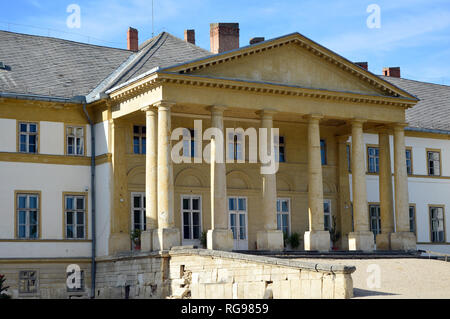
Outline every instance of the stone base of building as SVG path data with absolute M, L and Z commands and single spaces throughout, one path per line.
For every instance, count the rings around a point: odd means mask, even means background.
M 148 251 L 152 251 L 153 249 L 153 232 L 152 230 L 148 230 L 141 233 L 141 251 L 147 252 Z
M 257 234 L 257 250 L 279 251 L 283 251 L 284 247 L 283 231 L 279 230 L 266 230 L 264 231 L 258 231 Z
M 127 233 L 112 233 L 109 238 L 109 253 L 110 255 L 114 255 L 116 253 L 124 251 L 129 251 L 131 247 L 131 242 L 130 235 Z
M 152 238 L 153 250 L 159 251 L 160 250 L 169 250 L 173 247 L 180 246 L 181 240 L 180 230 L 177 228 L 159 228 L 151 232 L 153 233 Z
M 352 251 L 360 250 L 369 252 L 374 251 L 374 247 L 375 245 L 374 240 L 374 236 L 373 232 L 367 231 L 362 231 L 358 232 L 353 232 L 349 233 L 348 237 L 349 239 L 349 250 Z
M 391 250 L 391 233 L 381 233 L 376 236 L 376 249 L 379 250 Z
M 232 231 L 229 229 L 214 229 L 212 230 L 208 230 L 207 235 L 207 249 L 214 250 L 228 251 L 232 251 L 234 246 L 234 243 Z
M 391 233 L 391 249 L 394 250 L 399 250 L 406 251 L 417 250 L 416 242 L 416 236 L 411 232 L 394 232 L 396 233 Z
M 304 233 L 304 246 L 305 250 L 310 251 L 321 251 L 325 252 L 330 250 L 330 235 L 329 231 L 309 231 Z

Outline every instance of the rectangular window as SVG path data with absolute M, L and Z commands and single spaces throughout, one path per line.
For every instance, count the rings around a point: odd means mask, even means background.
M 65 233 L 66 239 L 86 239 L 86 201 L 84 195 L 64 195 L 65 209 Z
M 188 133 L 188 135 L 184 136 L 183 137 L 183 156 L 186 157 L 195 158 L 196 156 L 196 151 L 195 134 L 195 130 L 191 129 L 183 133 L 184 134 Z
M 332 221 L 331 216 L 331 201 L 329 200 L 324 200 L 324 230 L 330 231 L 332 226 L 331 221 Z
M 182 218 L 183 240 L 186 241 L 199 240 L 201 236 L 201 196 L 182 196 Z
M 66 148 L 67 155 L 71 155 L 82 156 L 84 155 L 84 128 L 82 127 L 68 126 L 66 128 L 66 140 L 67 150 Z
M 440 165 L 441 161 L 441 155 L 440 151 L 427 151 L 428 175 L 431 176 L 440 176 L 441 174 L 441 169 Z
M 444 215 L 444 207 L 432 206 L 429 208 L 430 214 L 431 238 L 431 242 L 445 242 L 445 236 Z
M 26 271 L 20 271 L 19 274 L 19 293 L 30 294 L 32 294 L 37 293 L 38 281 L 37 275 L 37 271 L 33 270 L 28 270 Z
M 284 234 L 289 235 L 290 233 L 290 199 L 286 198 L 278 198 L 277 201 L 277 229 L 283 231 Z
M 410 232 L 416 234 L 416 224 L 415 219 L 416 211 L 415 213 L 416 207 L 414 205 L 410 205 L 412 206 L 409 206 L 409 216 Z
M 146 154 L 146 126 L 133 126 L 133 150 L 134 154 Z
M 347 144 L 346 147 L 347 164 L 348 166 L 348 172 L 351 172 L 351 148 L 350 144 Z
M 39 194 L 17 194 L 17 231 L 17 237 L 20 239 L 37 239 L 39 236 Z
M 285 149 L 285 140 L 284 136 L 275 136 L 274 139 L 275 158 L 278 162 L 282 163 L 286 162 Z
M 367 148 L 368 164 L 368 172 L 371 173 L 379 173 L 379 148 L 377 147 L 369 147 Z
M 381 225 L 380 210 L 380 206 L 378 205 L 369 205 L 369 211 L 370 225 L 370 229 L 374 234 L 375 237 L 379 234 L 381 233 Z
M 412 148 L 407 148 L 406 151 L 406 161 L 407 173 L 408 175 L 412 175 L 413 174 L 412 159 Z
M 19 152 L 28 153 L 38 153 L 38 123 L 19 123 Z
M 229 133 L 228 138 L 228 159 L 233 160 L 242 161 L 244 160 L 243 139 L 244 138 L 243 134 L 237 133 Z
M 146 198 L 145 193 L 132 193 L 132 231 L 138 230 L 145 231 L 146 231 Z
M 322 165 L 327 165 L 327 158 L 326 145 L 326 141 L 324 140 L 320 140 L 321 157 L 321 161 Z
M 84 271 L 80 271 L 80 285 L 77 289 L 77 287 L 71 288 L 67 287 L 67 292 L 72 292 L 70 293 L 77 292 L 84 292 L 85 290 L 85 278 Z M 75 270 L 72 272 L 67 272 L 67 280 L 75 271 Z

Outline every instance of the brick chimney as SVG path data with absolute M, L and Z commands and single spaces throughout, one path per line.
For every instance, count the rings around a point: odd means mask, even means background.
M 383 74 L 384 76 L 400 78 L 401 76 L 400 67 L 385 67 L 387 68 L 383 68 Z
M 184 33 L 184 39 L 185 41 L 194 45 L 195 45 L 195 30 L 185 30 Z
M 366 70 L 368 70 L 368 62 L 355 62 L 355 64 Z
M 240 48 L 239 47 L 239 23 L 210 23 L 210 37 L 211 53 L 220 53 Z
M 131 27 L 129 27 L 127 34 L 127 46 L 128 50 L 136 52 L 139 50 L 138 37 L 138 30 Z
M 252 45 L 257 43 L 264 42 L 265 40 L 265 38 L 263 37 L 255 37 L 251 39 L 250 38 L 249 44 Z

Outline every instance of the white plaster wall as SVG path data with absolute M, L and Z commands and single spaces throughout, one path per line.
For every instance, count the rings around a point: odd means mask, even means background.
M 96 156 L 108 153 L 109 133 L 109 126 L 108 121 L 104 121 L 104 122 L 99 123 L 94 126 L 96 138 Z
M 96 167 L 96 177 L 95 181 L 96 185 L 96 234 L 97 242 L 96 246 L 97 252 L 97 256 L 108 256 L 108 245 L 110 233 L 110 223 L 111 201 L 111 163 L 105 163 Z
M 29 191 L 41 191 L 41 239 L 59 240 L 63 239 L 63 192 L 85 192 L 86 188 L 90 186 L 90 166 L 74 166 L 45 164 L 0 162 L 0 174 L 1 178 L 0 187 L 0 239 L 14 239 L 14 227 L 15 223 L 14 216 L 14 190 Z M 14 249 L 25 257 L 29 257 L 26 253 L 30 244 L 28 242 L 11 245 L 2 245 L 0 249 L 0 256 L 11 255 L 10 249 Z M 51 245 L 43 244 L 33 243 L 35 251 L 34 253 L 42 256 L 46 256 L 52 253 Z M 90 239 L 91 237 L 91 199 L 88 195 L 88 233 Z M 79 243 L 64 243 L 68 247 L 80 245 Z
M 16 120 L 8 119 L 4 119 L 0 118 L 0 152 L 16 152 L 17 145 L 16 142 L 17 144 L 16 138 L 17 140 L 16 131 Z
M 41 154 L 60 155 L 64 155 L 64 123 L 56 122 L 51 122 L 41 121 L 39 127 L 39 134 L 40 146 L 39 153 Z

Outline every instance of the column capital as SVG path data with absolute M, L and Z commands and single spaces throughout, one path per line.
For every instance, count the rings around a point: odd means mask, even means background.
M 208 107 L 209 111 L 214 114 L 219 114 L 223 115 L 223 113 L 227 108 L 226 106 L 220 105 L 212 105 Z
M 151 111 L 156 111 L 157 109 L 156 105 L 148 105 L 146 106 L 141 108 L 140 110 L 144 112 Z
M 317 122 L 324 118 L 324 116 L 322 114 L 318 113 L 311 113 L 313 114 L 309 114 L 305 116 L 304 117 L 304 118 L 311 122 Z
M 354 118 L 350 120 L 350 122 L 352 126 L 360 127 L 364 126 L 362 125 L 367 122 L 367 120 L 362 118 Z
M 162 108 L 170 108 L 176 104 L 176 102 L 169 101 L 165 100 L 161 100 L 153 104 L 153 107 L 155 107 L 159 109 Z
M 403 131 L 406 126 L 407 128 L 408 124 L 409 123 L 396 123 L 392 125 L 392 126 L 394 130 L 395 131 L 399 131 L 399 130 Z
M 273 118 L 273 117 L 277 112 L 277 111 L 273 109 L 268 109 L 262 109 L 256 112 L 256 114 L 260 116 L 262 118 Z

